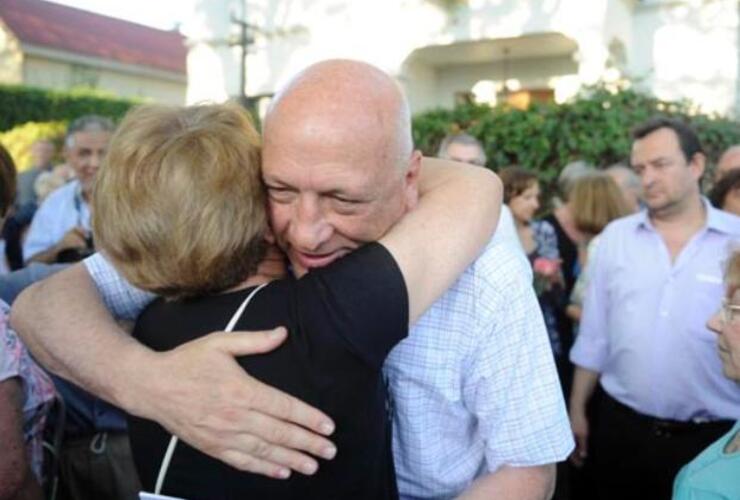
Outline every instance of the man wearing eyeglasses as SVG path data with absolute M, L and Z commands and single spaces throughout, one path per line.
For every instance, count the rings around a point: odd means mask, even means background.
M 591 460 L 596 471 L 600 499 L 635 498 L 670 499 L 673 480 L 680 467 L 728 430 L 740 416 L 740 394 L 735 383 L 724 378 L 716 347 L 716 337 L 705 325 L 723 296 L 722 267 L 732 243 L 740 238 L 740 218 L 714 209 L 700 194 L 699 183 L 705 167 L 705 157 L 696 134 L 686 124 L 664 118 L 651 120 L 634 130 L 631 164 L 641 180 L 647 210 L 618 220 L 606 227 L 593 262 L 591 282 L 585 298 L 583 320 L 570 358 L 577 367 L 570 400 L 571 425 L 578 444 L 573 461 Z M 597 422 L 590 427 L 585 407 L 599 382 L 604 392 Z

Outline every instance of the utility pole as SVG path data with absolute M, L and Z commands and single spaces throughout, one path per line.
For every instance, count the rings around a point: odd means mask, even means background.
M 241 20 L 232 14 L 231 19 L 232 25 L 237 25 L 239 29 L 239 34 L 228 44 L 231 46 L 238 46 L 240 49 L 240 76 L 239 101 L 244 107 L 248 109 L 250 103 L 246 91 L 246 85 L 247 69 L 246 60 L 248 51 L 248 47 L 254 43 L 254 38 L 250 35 L 250 31 L 253 27 L 246 22 L 245 5 L 243 12 L 243 17 Z

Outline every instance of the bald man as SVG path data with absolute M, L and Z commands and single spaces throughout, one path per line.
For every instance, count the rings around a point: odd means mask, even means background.
M 716 183 L 731 170 L 740 169 L 740 144 L 734 145 L 725 150 L 718 161 L 714 174 L 714 182 Z
M 394 424 L 394 453 L 401 497 L 413 498 L 442 497 L 541 499 L 550 497 L 554 480 L 554 462 L 565 459 L 573 446 L 543 322 L 532 289 L 528 264 L 512 240 L 495 236 L 484 253 L 412 329 L 408 342 L 401 343 L 389 356 L 385 368 L 391 393 Z M 98 296 L 119 316 L 134 317 L 150 298 L 124 286 L 101 257 L 96 257 L 32 289 L 18 299 L 13 321 L 38 357 L 52 369 L 138 415 L 155 420 L 201 450 L 238 468 L 282 478 L 286 467 L 303 472 L 316 469 L 311 455 L 331 457 L 333 448 L 326 438 L 333 426 L 327 415 L 249 378 L 231 358 L 274 348 L 280 342 L 266 333 L 227 337 L 217 333 L 167 353 L 151 353 L 119 330 Z M 412 146 L 408 105 L 396 84 L 380 70 L 363 63 L 343 60 L 322 62 L 305 70 L 275 97 L 264 123 L 263 176 L 268 191 L 270 219 L 274 235 L 298 277 L 380 237 L 415 204 L 421 156 Z M 116 367 L 101 366 L 100 359 L 109 359 L 113 351 L 121 361 Z M 74 300 L 68 300 L 70 288 L 75 290 Z

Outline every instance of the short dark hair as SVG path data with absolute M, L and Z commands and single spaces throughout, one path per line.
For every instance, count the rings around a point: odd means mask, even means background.
M 678 137 L 680 147 L 687 163 L 698 153 L 704 153 L 699 139 L 695 131 L 686 123 L 675 119 L 662 116 L 658 116 L 650 119 L 634 128 L 632 132 L 632 136 L 633 140 L 639 140 L 656 131 L 663 128 L 671 129 Z
M 520 195 L 538 182 L 538 176 L 533 172 L 517 166 L 510 166 L 499 171 L 498 174 L 504 186 L 504 203 L 508 203 L 514 198 Z
M 722 209 L 727 195 L 732 191 L 740 188 L 740 169 L 736 169 L 728 172 L 714 185 L 709 194 L 709 199 L 713 206 L 719 209 Z
M 0 218 L 6 215 L 10 207 L 14 201 L 16 189 L 16 168 L 13 160 L 8 151 L 0 144 Z

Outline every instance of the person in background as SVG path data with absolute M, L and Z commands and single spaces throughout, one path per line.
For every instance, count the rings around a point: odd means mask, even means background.
M 606 168 L 605 173 L 611 177 L 616 183 L 622 194 L 627 209 L 629 213 L 636 213 L 642 208 L 642 189 L 640 179 L 631 168 L 625 165 L 618 163 Z
M 440 158 L 485 167 L 487 158 L 483 145 L 474 137 L 465 133 L 449 134 L 442 140 L 437 155 Z M 516 232 L 514 221 L 510 210 L 505 203 L 502 207 L 497 233 L 505 238 L 519 242 Z
M 570 296 L 570 301 L 566 311 L 570 318 L 575 322 L 579 322 L 581 318 L 583 299 L 588 282 L 590 272 L 588 263 L 594 254 L 598 245 L 600 233 L 610 222 L 631 213 L 632 206 L 624 200 L 623 191 L 608 173 L 594 172 L 583 176 L 577 180 L 571 192 L 570 200 L 574 215 L 574 222 L 579 232 L 585 236 L 582 245 L 587 245 L 586 253 L 580 252 L 585 258 L 580 262 L 581 270 Z
M 52 160 L 56 151 L 54 143 L 49 139 L 41 139 L 34 142 L 30 147 L 31 161 L 31 167 L 17 177 L 17 194 L 12 213 L 7 218 L 3 227 L 3 238 L 5 242 L 5 252 L 9 270 L 15 270 L 23 267 L 22 242 L 23 237 L 37 209 L 40 202 L 37 197 L 34 188 L 35 181 L 41 175 L 52 171 Z
M 437 157 L 475 165 L 485 167 L 487 160 L 487 156 L 481 143 L 474 137 L 466 133 L 459 133 L 455 134 L 450 134 L 443 138 L 438 149 Z
M 710 445 L 695 458 L 680 470 L 673 485 L 673 500 L 703 500 L 740 498 L 740 436 L 740 421 L 737 421 L 729 432 Z M 736 384 L 740 384 L 740 251 L 735 247 L 725 268 L 725 296 L 718 310 L 709 320 L 706 327 L 717 334 L 716 345 L 724 375 Z M 734 387 L 740 392 L 740 387 Z
M 34 216 L 23 246 L 24 261 L 47 263 L 75 261 L 91 253 L 93 247 L 90 226 L 90 218 L 89 203 L 96 174 L 106 150 L 114 125 L 110 119 L 95 115 L 87 115 L 77 119 L 69 125 L 65 139 L 64 152 L 66 160 L 75 172 L 76 180 L 67 184 L 52 193 L 39 208 Z
M 740 498 L 740 432 L 740 421 L 738 420 L 730 431 L 712 444 L 680 470 L 674 483 L 673 500 L 699 500 L 732 499 Z M 724 375 L 735 383 L 740 385 L 740 250 L 735 248 L 726 266 L 725 277 L 726 292 L 720 308 L 708 321 L 707 327 L 717 334 L 716 343 Z
M 504 202 L 509 208 L 513 216 L 518 237 L 534 271 L 535 288 L 548 332 L 553 353 L 557 362 L 563 359 L 564 353 L 555 315 L 555 310 L 562 299 L 563 287 L 556 233 L 551 224 L 543 220 L 533 220 L 539 206 L 540 186 L 536 174 L 520 167 L 513 166 L 501 170 L 499 174 L 504 185 Z
M 641 179 L 647 210 L 616 220 L 603 231 L 592 264 L 579 332 L 570 356 L 576 368 L 570 399 L 571 425 L 578 444 L 579 459 L 593 461 L 600 495 L 603 500 L 632 498 L 669 499 L 673 481 L 680 467 L 728 430 L 740 416 L 740 393 L 737 386 L 723 377 L 712 334 L 706 327 L 706 321 L 723 295 L 720 264 L 727 258 L 730 245 L 740 237 L 740 218 L 711 207 L 700 194 L 699 181 L 704 173 L 705 157 L 697 135 L 686 123 L 657 116 L 634 129 L 630 164 Z M 603 390 L 596 423 L 592 426 L 585 410 L 598 384 Z
M 557 187 L 558 195 L 553 212 L 545 216 L 543 220 L 549 223 L 554 229 L 556 234 L 559 256 L 562 262 L 560 268 L 563 278 L 563 289 L 564 299 L 560 307 L 556 308 L 557 329 L 560 335 L 564 352 L 568 352 L 573 344 L 573 323 L 566 313 L 567 300 L 572 290 L 580 270 L 579 257 L 579 249 L 584 238 L 575 225 L 573 211 L 569 201 L 572 188 L 578 178 L 593 171 L 593 167 L 583 161 L 576 161 L 566 165 L 558 176 Z M 571 384 L 572 374 L 570 370 L 570 363 L 564 362 L 558 366 L 562 386 L 567 398 Z
M 740 169 L 736 169 L 728 172 L 714 185 L 709 193 L 708 197 L 713 206 L 721 210 L 729 212 L 740 216 Z
M 42 437 L 47 415 L 52 405 L 55 395 L 53 384 L 44 371 L 33 361 L 25 347 L 17 336 L 8 326 L 9 306 L 0 300 L 0 499 L 42 499 L 41 487 L 43 458 Z M 12 159 L 6 150 L 0 145 L 0 219 L 4 218 L 15 198 L 16 172 Z
M 37 197 L 34 188 L 35 182 L 39 175 L 45 172 L 51 172 L 53 167 L 52 161 L 56 152 L 56 147 L 51 139 L 40 139 L 33 143 L 30 148 L 31 158 L 31 168 L 18 175 L 18 188 L 16 206 L 23 207 L 30 204 L 37 208 Z
M 714 172 L 714 183 L 718 183 L 722 178 L 731 171 L 740 169 L 740 144 L 736 144 L 726 149 L 721 155 Z

